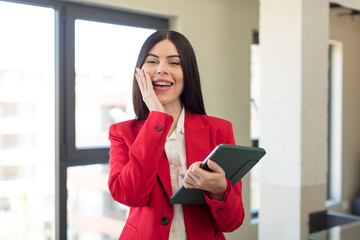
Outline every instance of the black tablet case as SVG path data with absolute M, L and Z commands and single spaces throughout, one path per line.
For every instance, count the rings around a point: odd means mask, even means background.
M 248 172 L 252 169 L 252 167 L 266 154 L 265 150 L 261 148 L 238 146 L 236 145 L 220 144 L 208 155 L 201 165 L 204 170 L 211 171 L 207 165 L 207 160 L 210 159 L 216 162 L 225 172 L 227 177 L 230 181 L 233 186 Z M 170 199 L 170 204 L 206 204 L 206 202 L 202 190 L 196 189 L 187 189 L 182 185 L 172 196 Z

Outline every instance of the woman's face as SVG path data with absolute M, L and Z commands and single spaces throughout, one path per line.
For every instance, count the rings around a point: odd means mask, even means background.
M 157 43 L 149 52 L 142 67 L 143 70 L 149 74 L 153 83 L 153 87 L 156 94 L 162 104 L 165 108 L 170 107 L 177 107 L 181 106 L 180 96 L 184 88 L 183 73 L 181 65 L 180 60 L 179 54 L 175 45 L 169 40 L 165 39 Z

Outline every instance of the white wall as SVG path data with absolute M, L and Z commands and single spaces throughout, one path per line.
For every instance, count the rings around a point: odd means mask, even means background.
M 342 180 L 342 202 L 329 208 L 330 210 L 348 213 L 351 213 L 351 202 L 353 198 L 360 189 L 360 106 L 360 69 L 359 65 L 360 61 L 360 16 L 352 19 L 351 17 L 340 17 L 337 15 L 348 11 L 342 9 L 331 10 L 330 17 L 330 39 L 342 42 L 343 48 L 343 99 L 342 138 Z
M 203 93 L 207 114 L 229 119 L 233 124 L 237 144 L 250 146 L 250 45 L 252 41 L 252 29 L 258 28 L 259 10 L 258 1 L 250 0 L 206 0 L 194 0 L 190 1 L 178 0 L 167 1 L 161 0 L 74 0 L 78 2 L 128 10 L 171 18 L 171 28 L 180 32 L 187 36 L 196 51 L 200 71 Z M 249 176 L 243 180 L 243 195 L 246 212 L 246 218 L 242 227 L 234 233 L 227 235 L 227 239 L 257 239 L 257 225 L 250 225 L 249 198 Z

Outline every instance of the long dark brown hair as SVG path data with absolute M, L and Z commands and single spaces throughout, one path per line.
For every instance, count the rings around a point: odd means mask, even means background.
M 141 49 L 137 60 L 136 67 L 141 68 L 150 50 L 159 42 L 166 39 L 170 40 L 176 47 L 179 53 L 181 65 L 183 73 L 184 87 L 183 91 L 180 96 L 180 99 L 187 112 L 206 115 L 201 89 L 200 78 L 195 53 L 190 43 L 186 37 L 178 32 L 165 30 L 158 30 L 147 38 Z M 134 75 L 133 84 L 133 104 L 135 113 L 138 120 L 143 120 L 147 118 L 149 111 L 143 99 L 138 84 Z

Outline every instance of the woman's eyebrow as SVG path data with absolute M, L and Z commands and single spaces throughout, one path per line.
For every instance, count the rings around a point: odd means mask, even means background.
M 148 53 L 147 56 L 152 56 L 158 58 L 160 57 L 156 55 L 151 53 Z
M 151 53 L 150 53 L 146 56 L 151 56 L 157 58 L 161 58 L 159 56 Z M 180 58 L 179 55 L 170 55 L 165 58 L 174 58 L 175 57 Z
M 166 57 L 169 58 L 174 58 L 175 57 L 180 58 L 179 55 L 170 55 Z

